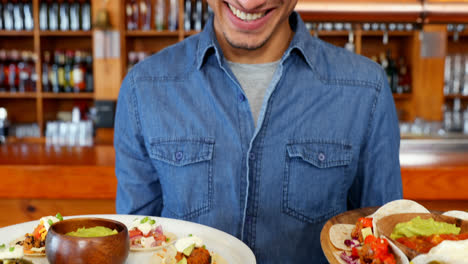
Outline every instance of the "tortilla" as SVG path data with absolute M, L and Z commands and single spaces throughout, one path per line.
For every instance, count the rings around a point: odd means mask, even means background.
M 351 234 L 355 226 L 356 225 L 346 224 L 336 224 L 332 226 L 331 227 L 329 231 L 329 236 L 330 240 L 334 247 L 338 249 L 347 251 L 351 251 L 351 247 L 348 247 L 344 242 L 351 239 Z
M 170 240 L 163 245 L 155 247 L 147 248 L 130 247 L 131 252 L 132 251 L 139 252 L 153 251 L 165 248 L 172 244 L 177 240 L 177 236 L 173 233 L 169 232 L 164 232 L 165 237 L 170 239 Z
M 45 248 L 43 252 L 33 253 L 28 253 L 24 252 L 24 256 L 31 257 L 42 257 L 46 256 L 45 252 Z M 24 241 L 26 237 L 24 236 L 23 236 L 19 238 L 11 242 L 10 241 L 10 246 L 14 246 L 18 243 L 16 242 Z
M 452 211 L 448 211 L 442 214 L 443 215 L 452 217 L 461 219 L 462 220 L 467 220 L 468 222 L 468 212 L 454 210 Z
M 153 254 L 149 263 L 152 264 L 176 264 L 175 256 L 177 255 L 177 249 L 172 245 L 168 246 L 170 247 L 163 248 L 158 250 Z M 228 264 L 228 263 L 222 256 L 217 253 L 210 251 L 211 257 L 211 263 L 214 264 Z
M 390 202 L 386 204 L 381 207 L 373 214 L 368 217 L 373 217 L 373 228 L 374 236 L 380 237 L 377 228 L 377 222 L 382 218 L 386 216 L 394 214 L 407 213 L 431 213 L 425 207 L 416 202 L 410 200 L 400 199 L 402 200 L 397 200 Z
M 394 255 L 395 255 L 395 259 L 397 264 L 409 264 L 409 261 L 405 254 L 388 238 L 384 236 L 381 237 L 384 238 L 388 241 L 388 242 L 392 250 Z

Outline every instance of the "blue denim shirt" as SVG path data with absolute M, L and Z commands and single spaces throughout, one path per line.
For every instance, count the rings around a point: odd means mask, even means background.
M 326 263 L 320 245 L 320 232 L 326 221 L 337 214 L 359 207 L 375 206 L 403 197 L 399 163 L 399 128 L 394 103 L 385 73 L 378 65 L 367 59 L 333 46 L 311 36 L 298 14 L 292 13 L 289 23 L 296 34 L 283 56 L 265 96 L 258 123 L 256 128 L 245 94 L 230 69 L 216 39 L 211 19 L 202 33 L 191 37 L 154 55 L 135 66 L 123 81 L 118 100 L 115 129 L 116 171 L 118 182 L 116 205 L 117 212 L 123 214 L 141 214 L 183 219 L 211 226 L 238 237 L 252 249 L 259 263 Z

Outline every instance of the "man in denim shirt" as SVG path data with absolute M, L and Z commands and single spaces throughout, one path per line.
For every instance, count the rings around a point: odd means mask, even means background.
M 118 101 L 115 130 L 116 170 L 118 185 L 116 205 L 118 213 L 151 215 L 182 219 L 212 226 L 238 237 L 252 249 L 259 263 L 326 263 L 320 245 L 320 231 L 328 219 L 347 210 L 381 204 L 403 197 L 399 163 L 399 135 L 397 115 L 386 75 L 380 67 L 369 60 L 323 42 L 311 36 L 298 14 L 293 12 L 297 0 L 207 0 L 215 13 L 202 32 L 162 51 L 135 66 L 123 81 Z M 264 89 L 257 116 L 253 116 L 255 79 L 249 79 L 249 66 L 261 70 L 258 89 Z

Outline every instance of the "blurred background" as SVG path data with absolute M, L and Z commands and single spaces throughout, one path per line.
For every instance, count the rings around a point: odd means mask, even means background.
M 201 31 L 211 12 L 204 0 L 0 0 L 0 212 L 0 227 L 35 219 L 59 212 L 63 215 L 103 213 L 115 213 L 114 203 L 116 184 L 114 169 L 113 126 L 116 102 L 121 82 L 131 67 L 148 56 Z M 373 60 L 385 69 L 398 112 L 402 140 L 400 156 L 405 198 L 416 200 L 433 210 L 468 209 L 468 0 L 440 0 L 381 0 L 299 0 L 296 10 L 303 18 L 312 35 Z

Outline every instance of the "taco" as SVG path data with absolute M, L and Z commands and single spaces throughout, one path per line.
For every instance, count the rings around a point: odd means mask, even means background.
M 377 224 L 380 219 L 386 216 L 395 214 L 410 213 L 431 213 L 425 207 L 416 202 L 409 200 L 402 199 L 400 200 L 396 200 L 388 203 L 379 208 L 376 212 L 369 217 L 373 217 L 373 230 L 375 237 L 379 237 L 380 235 L 377 229 Z
M 39 224 L 36 227 L 32 233 L 28 233 L 24 236 L 19 238 L 11 243 L 12 246 L 17 245 L 22 246 L 23 250 L 25 256 L 35 257 L 40 256 L 45 256 L 45 243 L 47 234 L 50 227 L 52 225 L 55 223 L 64 220 L 60 213 L 57 213 L 56 216 L 49 216 L 43 217 L 39 220 Z
M 16 246 L 8 247 L 4 244 L 0 244 L 0 264 L 19 264 L 24 263 L 29 264 L 33 262 L 31 262 L 23 259 L 24 253 L 22 247 L 18 245 Z
M 151 264 L 227 264 L 227 261 L 218 254 L 207 250 L 202 241 L 199 237 L 194 236 L 190 236 L 185 238 L 179 239 L 174 245 L 170 245 L 169 247 L 160 249 L 154 253 L 151 259 Z
M 448 211 L 444 213 L 443 214 L 443 215 L 452 217 L 457 218 L 464 220 L 468 220 L 468 212 L 455 210 L 451 210 L 453 211 Z
M 468 240 L 458 241 L 450 241 L 446 240 L 441 243 L 437 246 L 431 249 L 427 254 L 423 254 L 419 255 L 412 260 L 412 264 L 440 263 L 448 263 L 459 264 L 468 262 Z
M 157 224 L 155 220 L 149 217 L 145 217 L 141 219 L 136 218 L 132 223 L 129 229 L 130 250 L 135 251 L 147 251 L 156 250 L 169 245 L 174 242 L 177 238 L 174 233 L 167 232 L 163 232 L 162 226 Z

